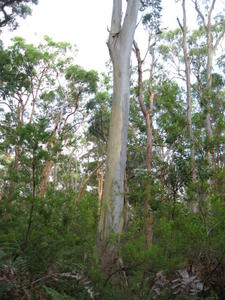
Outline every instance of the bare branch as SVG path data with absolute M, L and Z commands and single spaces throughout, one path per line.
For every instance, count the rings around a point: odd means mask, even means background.
M 206 23 L 205 18 L 198 5 L 198 4 L 197 0 L 192 0 L 195 5 L 195 8 L 199 15 L 202 20 L 205 30 L 206 29 L 207 31 L 207 27 Z
M 144 103 L 143 98 L 143 89 L 142 70 L 142 63 L 140 54 L 140 50 L 135 40 L 133 43 L 135 50 L 135 52 L 138 64 L 138 98 L 143 115 L 146 116 L 147 114 L 147 109 Z
M 213 48 L 213 51 L 217 51 L 216 50 L 220 42 L 224 36 L 225 34 L 225 27 L 223 30 L 219 35 L 217 39 Z
M 83 183 L 80 189 L 79 195 L 76 201 L 80 201 L 81 198 L 85 188 L 88 183 L 93 176 L 97 171 L 105 162 L 105 160 L 101 160 L 103 161 L 98 165 L 97 166 L 86 179 Z
M 3 101 L 0 101 L 0 104 L 6 105 L 12 112 L 12 109 L 9 104 Z
M 212 11 L 213 11 L 215 4 L 216 0 L 213 0 L 211 7 L 209 11 L 208 20 L 208 24 L 212 23 L 211 22 Z
M 181 27 L 182 33 L 183 31 L 183 27 L 178 17 L 177 16 L 177 21 L 179 25 L 180 29 Z

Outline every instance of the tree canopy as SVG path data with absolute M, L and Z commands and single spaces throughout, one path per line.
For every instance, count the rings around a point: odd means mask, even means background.
M 1 0 L 0 3 L 0 34 L 1 32 L 1 28 L 8 26 L 10 29 L 14 30 L 18 27 L 18 23 L 17 18 L 20 17 L 24 18 L 32 13 L 31 6 L 33 4 L 37 4 L 39 0 Z

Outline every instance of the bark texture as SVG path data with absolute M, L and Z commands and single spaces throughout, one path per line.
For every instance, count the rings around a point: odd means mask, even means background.
M 99 234 L 100 240 L 104 240 L 112 233 L 119 233 L 122 231 L 123 223 L 124 194 L 124 178 L 126 162 L 127 150 L 128 118 L 129 113 L 130 77 L 130 59 L 139 6 L 139 0 L 128 0 L 127 7 L 123 22 L 122 21 L 122 0 L 114 0 L 112 14 L 111 27 L 109 35 L 108 46 L 113 66 L 113 97 L 112 110 L 107 150 L 106 172 L 102 199 L 99 226 Z

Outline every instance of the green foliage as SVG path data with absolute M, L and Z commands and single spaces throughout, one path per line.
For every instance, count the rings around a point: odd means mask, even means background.
M 90 114 L 89 126 L 89 130 L 90 134 L 98 139 L 101 139 L 104 143 L 106 140 L 108 135 L 108 131 L 110 115 L 110 103 L 111 99 L 109 94 L 105 91 L 103 92 L 99 92 L 97 93 L 95 98 L 90 100 L 86 105 L 87 112 Z
M 77 82 L 81 82 L 83 83 L 82 88 L 85 92 L 96 92 L 98 79 L 98 75 L 96 71 L 92 70 L 90 71 L 86 71 L 81 67 L 77 65 L 73 65 L 69 67 L 66 72 L 66 79 L 70 80 L 72 83 L 72 84 L 76 85 Z
M 51 298 L 53 300 L 65 300 L 74 299 L 64 294 L 61 294 L 55 290 L 51 288 L 49 288 L 45 286 L 46 287 L 44 287 L 47 293 Z
M 18 24 L 17 19 L 17 17 L 20 17 L 25 18 L 26 16 L 31 14 L 31 10 L 30 5 L 33 4 L 37 4 L 39 0 L 16 0 L 8 1 L 2 0 L 4 1 L 0 1 L 0 11 L 1 15 L 0 24 L 0 28 L 4 27 L 5 26 L 9 26 L 9 28 L 13 30 L 17 28 Z
M 22 293 L 22 288 L 29 288 L 29 281 L 34 282 L 34 287 L 44 288 L 47 294 L 56 299 L 88 299 L 85 282 L 73 279 L 68 276 L 63 279 L 63 272 L 75 272 L 80 273 L 85 270 L 90 271 L 88 267 L 90 264 L 94 264 L 96 228 L 97 224 L 97 205 L 96 200 L 92 195 L 88 196 L 76 205 L 76 211 L 74 204 L 75 195 L 71 194 L 65 198 L 64 193 L 57 193 L 49 192 L 45 198 L 37 198 L 35 204 L 32 228 L 28 243 L 24 246 L 24 232 L 26 232 L 27 220 L 29 216 L 29 199 L 24 200 L 22 205 L 20 198 L 20 205 L 12 205 L 9 219 L 3 218 L 0 225 L 1 233 L 1 246 L 0 257 L 1 265 L 0 272 L 6 276 L 1 286 L 2 292 L 12 296 L 17 292 Z M 9 268 L 13 269 L 18 283 L 20 279 L 20 285 L 10 285 Z M 54 276 L 59 276 L 57 288 L 55 291 L 55 285 Z M 73 284 L 69 285 L 68 281 L 72 280 Z M 62 292 L 66 287 L 67 293 Z
M 145 28 L 157 34 L 161 33 L 160 31 L 161 13 L 162 9 L 161 4 L 161 0 L 141 0 L 140 10 L 143 11 L 144 11 L 144 13 L 142 17 L 142 22 Z
M 157 115 L 156 120 L 159 126 L 160 130 L 165 131 L 166 135 L 166 140 L 165 142 L 169 144 L 173 144 L 176 140 L 182 136 L 184 128 L 186 124 L 184 110 L 184 106 L 183 101 L 181 97 L 181 92 L 179 89 L 178 85 L 174 82 L 167 80 L 163 80 L 159 86 L 159 95 L 157 96 L 155 108 Z

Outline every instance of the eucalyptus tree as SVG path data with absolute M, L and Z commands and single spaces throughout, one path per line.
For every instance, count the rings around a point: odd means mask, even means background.
M 58 144 L 59 148 L 61 143 L 65 147 L 67 143 L 70 144 L 72 139 L 74 139 L 73 133 L 71 137 L 71 129 L 75 133 L 78 129 L 84 120 L 84 118 L 81 107 L 82 105 L 82 100 L 88 96 L 96 92 L 97 88 L 98 75 L 96 71 L 92 70 L 88 71 L 77 65 L 69 65 L 65 70 L 66 86 L 63 87 L 61 83 L 58 89 L 46 93 L 41 97 L 45 100 L 50 100 L 57 99 L 56 103 L 55 103 L 58 107 L 57 113 L 55 117 L 55 121 L 52 132 L 52 135 L 47 144 L 47 147 L 51 148 L 52 154 L 52 158 L 46 162 L 43 171 L 43 180 L 41 184 L 40 191 L 40 196 L 44 196 L 52 169 L 53 165 L 54 151 Z
M 147 10 L 142 18 L 142 22 L 144 26 L 148 33 L 148 47 L 147 52 L 143 60 L 141 56 L 140 50 L 136 41 L 134 41 L 134 49 L 138 65 L 138 98 L 141 110 L 145 120 L 147 140 L 146 141 L 146 170 L 150 175 L 152 167 L 153 147 L 153 107 L 155 94 L 153 85 L 155 66 L 156 68 L 155 47 L 157 40 L 158 36 L 160 32 L 160 23 L 161 1 L 159 0 L 157 1 L 149 1 L 146 5 Z M 145 199 L 145 227 L 147 243 L 148 245 L 152 244 L 153 235 L 153 231 L 152 227 L 154 222 L 154 216 L 151 208 L 150 201 L 151 196 L 149 191 L 148 199 Z M 143 71 L 142 67 L 147 58 L 151 60 L 150 65 L 148 85 L 147 90 L 148 88 L 148 104 L 146 105 L 144 100 L 143 79 Z M 149 53 L 150 57 L 146 55 Z
M 206 71 L 207 75 L 206 76 L 207 84 L 204 95 L 205 101 L 205 108 L 204 106 L 205 114 L 205 122 L 206 134 L 209 141 L 212 141 L 213 137 L 213 132 L 211 119 L 210 108 L 210 93 L 212 85 L 213 60 L 218 47 L 225 34 L 225 19 L 223 14 L 221 13 L 214 17 L 215 23 L 212 22 L 213 14 L 216 4 L 216 0 L 211 0 L 213 1 L 207 0 L 204 4 L 204 10 L 202 9 L 200 4 L 198 0 L 192 0 L 196 9 L 200 23 L 204 27 L 207 49 L 207 64 Z M 214 169 L 216 168 L 216 162 L 215 153 L 214 149 L 210 149 L 210 153 L 211 152 Z
M 113 90 L 112 113 L 111 117 L 107 150 L 106 172 L 104 186 L 99 226 L 99 235 L 101 240 L 105 240 L 112 233 L 121 233 L 123 226 L 124 187 L 124 175 L 126 163 L 127 139 L 129 107 L 129 101 L 130 59 L 134 34 L 136 26 L 136 23 L 140 2 L 139 0 L 128 0 L 126 8 L 126 13 L 122 21 L 122 0 L 114 0 L 113 5 L 111 25 L 108 42 L 109 51 L 113 66 Z
M 213 165 L 215 169 L 215 162 L 218 168 L 219 167 L 216 151 L 216 143 L 218 146 L 218 137 L 222 135 L 219 133 L 218 128 L 220 128 L 219 123 L 222 125 L 223 122 L 217 122 L 220 118 L 221 112 L 223 115 L 223 97 L 221 97 L 223 90 L 221 83 L 223 80 L 222 70 L 220 70 L 220 63 L 222 56 L 215 57 L 213 65 L 212 80 L 212 84 L 210 89 L 208 92 L 207 83 L 207 65 L 208 57 L 207 53 L 208 51 L 205 40 L 205 32 L 203 26 L 198 29 L 193 31 L 189 38 L 190 50 L 190 60 L 192 68 L 192 73 L 195 80 L 192 86 L 192 98 L 197 106 L 197 110 L 193 115 L 193 127 L 195 131 L 195 144 L 197 141 L 198 148 L 200 152 L 204 151 L 204 157 L 208 159 L 209 163 L 209 153 L 213 154 Z M 208 135 L 206 129 L 206 116 L 207 112 L 211 115 L 210 120 L 212 132 L 212 140 Z M 196 159 L 199 159 L 199 151 L 196 151 Z M 219 72 L 214 72 L 219 69 Z M 221 109 L 217 110 L 219 106 Z
M 113 3 L 111 25 L 108 41 L 108 47 L 113 67 L 113 85 L 112 108 L 109 132 L 109 136 L 107 142 L 107 151 L 106 168 L 102 198 L 100 212 L 100 217 L 98 229 L 99 247 L 102 260 L 102 266 L 104 273 L 108 276 L 116 266 L 115 259 L 120 266 L 121 260 L 118 253 L 118 248 L 114 245 L 107 242 L 110 235 L 115 234 L 121 234 L 123 227 L 124 197 L 124 181 L 127 153 L 128 123 L 129 115 L 130 81 L 130 60 L 134 35 L 136 27 L 137 17 L 140 4 L 140 0 L 131 0 L 127 1 L 124 19 L 122 19 L 122 0 L 114 0 Z
M 147 32 L 148 46 L 147 52 L 144 58 L 142 60 L 140 50 L 136 41 L 134 41 L 134 50 L 136 55 L 138 66 L 138 98 L 142 113 L 145 119 L 146 125 L 147 142 L 146 151 L 146 169 L 151 172 L 152 158 L 152 147 L 153 115 L 153 111 L 154 93 L 153 89 L 154 69 L 156 65 L 155 50 L 154 48 L 157 42 L 158 36 L 160 32 L 160 23 L 161 1 L 159 0 L 157 1 L 151 1 L 146 4 L 148 11 L 143 14 L 142 21 L 143 25 Z M 143 74 L 142 65 L 146 62 L 146 58 L 151 60 L 150 67 L 148 85 L 149 101 L 148 106 L 145 105 L 143 97 Z M 150 53 L 150 57 L 146 55 Z
M 13 45 L 8 48 L 1 51 L 1 70 L 0 74 L 1 82 L 0 86 L 1 106 L 6 113 L 3 117 L 2 127 L 5 132 L 4 141 L 10 150 L 11 158 L 14 154 L 12 169 L 15 176 L 19 167 L 19 163 L 22 146 L 18 132 L 19 128 L 23 128 L 28 124 L 33 124 L 37 108 L 39 99 L 44 87 L 47 89 L 52 86 L 51 81 L 55 75 L 55 69 L 50 65 L 53 65 L 57 50 L 60 52 L 59 48 L 54 52 L 50 40 L 46 40 L 46 44 L 38 47 L 28 44 L 21 38 L 15 38 Z M 13 199 L 14 189 L 15 185 L 13 180 L 11 180 L 8 197 L 9 201 Z M 11 123 L 9 136 L 7 133 L 8 131 L 7 124 L 4 122 L 8 119 Z M 48 48 L 48 52 L 43 50 Z M 11 135 L 11 139 L 7 138 Z M 12 134 L 15 138 L 12 139 Z M 68 48 L 65 44 L 64 47 Z
M 195 154 L 194 141 L 194 137 L 192 125 L 192 108 L 191 87 L 191 72 L 190 59 L 188 47 L 187 34 L 188 33 L 187 22 L 186 4 L 185 0 L 182 0 L 183 19 L 183 23 L 182 25 L 178 17 L 178 19 L 177 19 L 183 35 L 183 50 L 185 66 L 186 87 L 187 109 L 187 122 L 189 134 L 190 142 L 190 155 L 191 165 L 192 179 L 194 182 L 196 178 L 195 163 Z
M 72 64 L 71 48 L 68 43 L 56 43 L 46 36 L 45 42 L 37 46 L 26 43 L 22 38 L 16 38 L 13 45 L 8 48 L 1 51 L 0 91 L 1 99 L 0 104 L 5 113 L 2 117 L 2 129 L 5 133 L 1 141 L 5 146 L 4 151 L 8 151 L 10 159 L 10 168 L 15 176 L 21 166 L 20 162 L 23 145 L 19 132 L 29 124 L 31 125 L 42 120 L 47 121 L 48 140 L 42 143 L 49 155 L 43 161 L 42 180 L 39 181 L 36 187 L 42 197 L 45 193 L 53 163 L 57 157 L 57 153 L 61 152 L 63 148 L 70 144 L 73 137 L 70 135 L 77 130 L 84 118 L 82 111 L 78 111 L 83 99 L 96 90 L 97 86 L 98 74 L 94 71 L 86 71 L 81 67 Z M 8 199 L 12 201 L 14 194 L 16 181 L 10 176 L 7 181 L 8 185 Z

